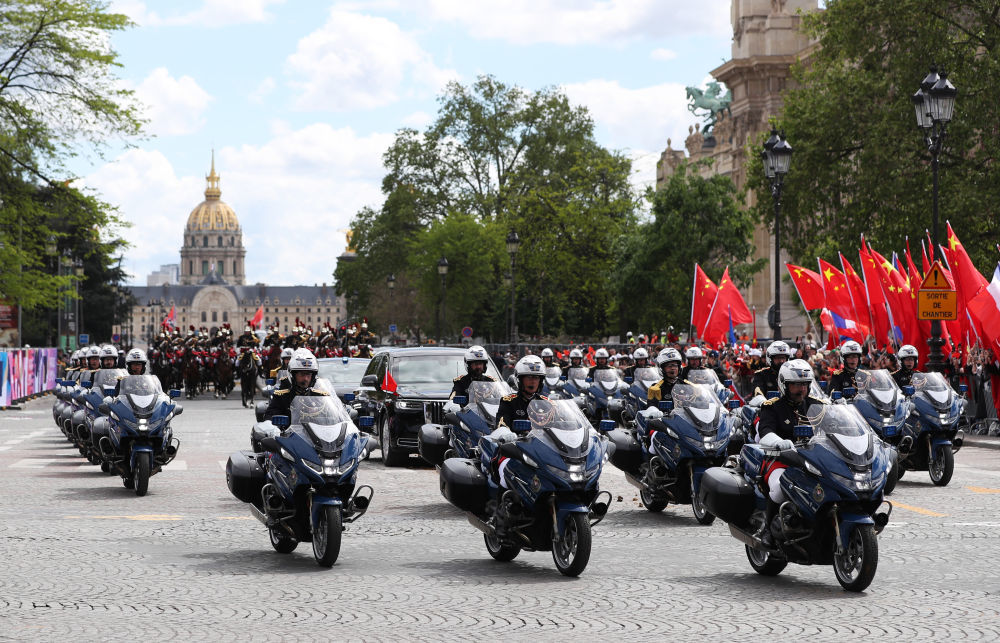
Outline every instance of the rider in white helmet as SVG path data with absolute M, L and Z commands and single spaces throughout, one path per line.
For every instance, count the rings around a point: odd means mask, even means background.
M 897 353 L 900 365 L 900 368 L 891 374 L 896 383 L 901 388 L 911 383 L 912 376 L 916 369 L 919 357 L 919 353 L 914 346 L 908 344 L 900 347 Z
M 824 405 L 823 401 L 809 396 L 809 389 L 814 379 L 813 370 L 809 363 L 801 359 L 794 359 L 784 363 L 779 370 L 778 385 L 781 396 L 765 401 L 760 408 L 755 424 L 757 436 L 761 446 L 768 449 L 786 450 L 794 447 L 794 427 L 804 423 L 805 412 L 813 405 Z M 772 460 L 764 460 L 765 479 L 769 492 L 767 510 L 764 523 L 759 535 L 767 542 L 770 538 L 770 524 L 780 505 L 786 498 L 780 486 L 780 481 L 785 465 Z
M 545 365 L 539 357 L 534 355 L 527 355 L 519 360 L 515 366 L 515 373 L 518 383 L 518 388 L 517 392 L 502 398 L 497 411 L 497 425 L 513 429 L 515 419 L 527 419 L 526 410 L 529 402 L 534 399 L 548 399 L 540 393 L 542 380 L 545 372 Z
M 275 390 L 265 413 L 265 418 L 269 419 L 275 415 L 287 415 L 292 401 L 296 395 L 329 395 L 325 391 L 314 388 L 318 371 L 318 364 L 317 359 L 311 351 L 305 348 L 294 349 L 289 365 L 290 379 L 282 381 L 290 384 L 289 388 L 279 388 Z
M 577 348 L 575 348 L 570 351 L 570 361 L 569 365 L 563 368 L 563 375 L 568 375 L 569 368 L 579 368 L 583 367 L 583 354 L 581 350 Z
M 487 365 L 489 358 L 484 347 L 477 345 L 473 345 L 466 350 L 464 357 L 467 373 L 453 379 L 453 387 L 449 399 L 459 396 L 468 398 L 468 387 L 475 381 L 495 381 L 493 377 L 486 375 Z
M 634 361 L 633 365 L 626 368 L 624 372 L 624 377 L 634 377 L 635 372 L 637 369 L 646 368 L 649 366 L 649 354 L 646 348 L 642 347 L 639 347 L 631 354 Z
M 134 348 L 128 352 L 125 359 L 127 375 L 143 375 L 149 373 L 149 362 L 145 352 L 140 349 Z M 120 376 L 116 385 L 114 395 L 117 396 L 120 390 L 120 383 L 124 376 Z
M 755 371 L 752 384 L 754 388 L 754 395 L 766 396 L 768 392 L 778 391 L 778 376 L 780 367 L 790 359 L 792 354 L 790 346 L 785 341 L 775 340 L 766 348 L 767 367 Z
M 100 348 L 100 361 L 102 369 L 113 369 L 117 367 L 118 359 L 118 350 L 113 346 L 107 345 Z
M 276 368 L 271 370 L 270 378 L 274 379 L 279 382 L 278 386 L 281 387 L 281 383 L 290 377 L 288 374 L 289 363 L 292 357 L 294 351 L 291 347 L 287 347 L 281 350 L 280 357 L 281 360 L 280 365 Z
M 687 348 L 684 353 L 686 364 L 682 370 L 680 377 L 681 380 L 686 379 L 690 371 L 706 368 L 704 365 L 705 354 L 700 347 L 692 345 Z
M 94 345 L 88 347 L 85 352 L 86 364 L 86 370 L 95 371 L 101 369 L 101 347 Z
M 597 371 L 602 370 L 613 369 L 614 367 L 609 364 L 610 355 L 607 349 L 603 347 L 597 349 L 594 354 L 595 366 L 591 367 L 588 374 L 588 377 L 594 378 Z
M 652 385 L 647 391 L 647 403 L 654 404 L 662 400 L 671 400 L 673 386 L 679 381 L 682 359 L 680 352 L 673 348 L 668 347 L 660 351 L 656 358 L 656 363 L 660 368 L 664 378 Z
M 547 347 L 542 349 L 540 356 L 547 369 L 556 365 L 554 361 L 555 357 L 553 350 Z
M 829 386 L 829 392 L 841 391 L 845 388 L 856 388 L 855 375 L 860 366 L 862 353 L 862 349 L 860 345 L 857 341 L 850 340 L 843 343 L 840 348 L 841 358 L 843 362 L 843 368 L 834 372 L 831 378 Z

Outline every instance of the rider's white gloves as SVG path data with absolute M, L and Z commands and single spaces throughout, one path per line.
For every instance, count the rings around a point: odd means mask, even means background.
M 765 448 L 780 450 L 788 450 L 794 448 L 794 443 L 790 440 L 780 438 L 776 433 L 769 433 L 760 440 L 760 445 Z
M 639 412 L 648 420 L 657 419 L 663 418 L 664 413 L 655 407 L 649 407 Z
M 443 409 L 444 413 L 457 413 L 461 411 L 462 407 L 451 401 L 449 401 L 444 404 Z

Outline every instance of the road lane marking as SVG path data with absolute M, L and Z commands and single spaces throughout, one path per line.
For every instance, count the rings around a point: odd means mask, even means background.
M 967 486 L 966 488 L 976 493 L 987 494 L 1000 494 L 1000 489 L 980 487 L 974 486 Z
M 62 462 L 62 459 L 51 459 L 31 458 L 29 459 L 23 459 L 11 464 L 9 468 L 43 468 L 51 464 Z
M 163 470 L 165 471 L 169 470 L 174 471 L 184 471 L 189 470 L 186 461 L 182 460 L 174 460 L 168 464 L 163 466 Z
M 11 449 L 11 447 L 9 446 L 3 446 L 1 447 L 0 448 L 0 452 L 5 451 Z
M 945 517 L 948 515 L 919 507 L 907 505 L 896 501 L 891 502 L 894 507 L 900 508 L 924 515 L 935 517 Z
M 139 515 L 92 515 L 88 516 L 80 515 L 70 515 L 62 517 L 65 519 L 87 519 L 110 520 L 156 521 L 169 521 L 182 520 L 184 517 L 180 515 L 158 514 L 141 514 Z

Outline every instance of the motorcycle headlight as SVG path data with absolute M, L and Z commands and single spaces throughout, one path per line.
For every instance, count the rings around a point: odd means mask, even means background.
M 290 462 L 294 462 L 295 460 L 291 453 L 287 451 L 284 447 L 280 447 L 280 455 L 285 459 Z
M 817 467 L 807 460 L 803 460 L 806 471 L 818 477 L 822 477 L 822 471 Z
M 301 461 L 307 467 L 316 473 L 322 476 L 324 467 L 322 465 L 303 458 Z
M 328 476 L 341 475 L 351 469 L 357 461 L 356 457 L 342 464 L 336 459 L 324 459 L 323 464 L 323 474 Z
M 583 464 L 571 464 L 566 466 L 565 469 L 551 465 L 547 465 L 547 469 L 555 476 L 573 483 L 585 481 L 585 468 Z
M 148 424 L 148 420 L 143 418 L 138 420 L 138 431 L 142 433 L 146 433 L 149 429 Z

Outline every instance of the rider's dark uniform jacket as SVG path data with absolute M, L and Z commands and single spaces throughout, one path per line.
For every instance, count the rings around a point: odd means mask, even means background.
M 787 397 L 783 396 L 765 401 L 760 408 L 756 419 L 758 438 L 762 438 L 769 433 L 774 433 L 783 439 L 794 440 L 794 426 L 805 423 L 804 415 L 809 406 L 816 404 L 824 404 L 824 402 L 807 395 L 800 406 L 793 405 Z
M 596 365 L 590 368 L 588 373 L 588 377 L 595 378 L 595 373 L 599 370 L 614 370 L 614 366 L 613 368 L 610 364 L 603 366 Z
M 834 372 L 830 380 L 828 388 L 828 392 L 841 391 L 845 388 L 850 387 L 856 388 L 855 374 L 858 370 L 848 371 L 845 367 Z
M 296 391 L 289 380 L 282 379 L 282 384 L 287 384 L 288 388 L 279 388 L 274 391 L 270 402 L 265 412 L 264 418 L 268 420 L 277 415 L 288 415 L 290 412 L 290 406 L 292 401 L 296 395 Z M 329 394 L 325 391 L 309 388 L 301 395 L 314 396 L 328 396 Z
M 901 388 L 911 384 L 912 377 L 915 371 L 911 369 L 901 368 L 891 373 L 892 376 L 897 385 Z
M 582 362 L 577 365 L 573 365 L 571 361 L 570 365 L 562 367 L 562 374 L 568 376 L 570 368 L 580 368 L 585 367 Z
M 514 426 L 514 420 L 521 419 L 528 419 L 526 411 L 529 403 L 533 400 L 547 400 L 548 398 L 538 393 L 527 397 L 521 393 L 515 393 L 501 398 L 497 413 L 497 427 L 504 426 L 512 430 Z
M 752 383 L 754 389 L 753 396 L 757 395 L 766 396 L 769 391 L 779 391 L 778 382 L 777 371 L 769 366 L 755 371 Z
M 250 333 L 243 333 L 237 340 L 237 347 L 256 347 L 259 343 L 258 338 L 254 335 Z
M 453 387 L 449 399 L 459 396 L 468 397 L 468 387 L 475 381 L 487 381 L 492 382 L 496 380 L 490 376 L 484 374 L 475 376 L 470 373 L 464 375 L 453 379 Z
M 647 364 L 643 366 L 635 365 L 630 366 L 625 369 L 623 374 L 623 378 L 626 377 L 634 377 L 634 374 L 637 368 L 646 368 L 650 366 L 647 360 Z

